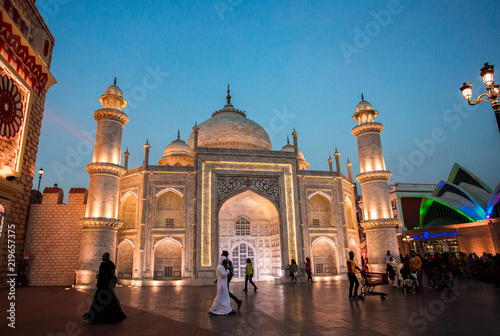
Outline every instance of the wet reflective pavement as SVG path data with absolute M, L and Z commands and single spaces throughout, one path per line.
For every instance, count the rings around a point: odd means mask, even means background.
M 243 283 L 231 283 L 230 291 L 244 301 L 240 311 L 234 315 L 210 317 L 208 312 L 216 292 L 216 286 L 190 287 L 169 287 L 117 288 L 117 295 L 128 318 L 124 321 L 113 325 L 93 325 L 85 323 L 80 317 L 90 305 L 93 291 L 64 290 L 60 287 L 30 287 L 17 289 L 17 318 L 15 331 L 7 327 L 4 321 L 0 327 L 0 334 L 5 335 L 183 335 L 343 335 L 442 335 L 446 334 L 463 335 L 479 334 L 490 335 L 497 334 L 500 327 L 500 290 L 466 278 L 457 282 L 455 292 L 437 292 L 426 289 L 423 294 L 406 294 L 387 286 L 379 288 L 389 294 L 385 301 L 375 296 L 353 301 L 347 299 L 348 281 L 289 284 L 256 283 L 259 288 L 257 292 L 251 290 L 243 293 Z M 2 303 L 7 294 L 7 290 L 1 290 Z

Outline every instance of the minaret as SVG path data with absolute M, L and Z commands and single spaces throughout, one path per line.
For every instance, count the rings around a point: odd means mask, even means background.
M 124 166 L 125 170 L 128 170 L 128 164 L 130 153 L 128 152 L 128 148 L 127 148 L 124 154 L 125 161 Z
M 352 169 L 352 164 L 349 160 L 349 157 L 347 160 L 346 167 L 347 165 L 349 179 L 352 183 L 353 182 Z
M 102 255 L 105 251 L 110 253 L 111 260 L 115 260 L 117 232 L 122 223 L 118 218 L 119 192 L 119 185 L 120 177 L 125 173 L 125 169 L 120 165 L 123 126 L 128 123 L 129 117 L 121 110 L 128 105 L 123 96 L 122 92 L 116 84 L 116 78 L 115 83 L 105 90 L 105 94 L 98 99 L 104 107 L 94 112 L 94 118 L 97 122 L 97 129 L 92 162 L 87 165 L 87 171 L 90 175 L 88 198 L 85 217 L 81 221 L 83 228 L 80 250 L 79 266 L 77 270 L 76 288 L 89 288 L 95 285 L 95 276 L 100 264 Z
M 337 173 L 341 173 L 340 164 L 340 154 L 337 149 L 336 147 L 335 150 L 334 154 L 336 165 L 336 169 Z
M 364 229 L 366 234 L 369 266 L 371 271 L 385 272 L 386 267 L 383 263 L 386 250 L 390 250 L 399 263 L 399 253 L 396 231 L 398 220 L 393 218 L 390 203 L 388 188 L 388 180 L 391 176 L 391 172 L 386 169 L 381 145 L 380 134 L 383 129 L 383 125 L 373 120 L 379 114 L 362 96 L 362 100 L 356 108 L 353 118 L 359 124 L 352 129 L 352 134 L 357 137 L 360 172 L 356 177 L 357 181 L 361 184 L 363 204 L 363 219 L 360 224 Z

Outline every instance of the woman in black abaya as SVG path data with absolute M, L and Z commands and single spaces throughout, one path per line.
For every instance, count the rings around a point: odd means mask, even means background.
M 89 312 L 83 315 L 85 321 L 93 323 L 113 323 L 121 321 L 127 317 L 122 311 L 118 300 L 114 292 L 114 288 L 116 284 L 115 267 L 114 263 L 110 259 L 109 253 L 104 253 L 102 257 L 102 262 L 99 268 L 99 272 L 97 278 L 97 289 Z

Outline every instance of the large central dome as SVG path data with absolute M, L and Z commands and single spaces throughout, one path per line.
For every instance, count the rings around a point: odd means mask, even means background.
M 198 147 L 228 148 L 247 149 L 268 150 L 272 150 L 272 145 L 268 134 L 260 125 L 247 118 L 244 112 L 233 107 L 230 101 L 230 97 L 228 94 L 228 103 L 220 110 L 213 113 L 211 118 L 198 125 L 199 129 L 198 138 Z M 188 140 L 188 145 L 194 149 L 194 135 L 192 132 Z

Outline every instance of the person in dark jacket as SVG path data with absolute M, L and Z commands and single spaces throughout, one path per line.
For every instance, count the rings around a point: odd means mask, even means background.
M 94 296 L 92 304 L 89 312 L 83 315 L 85 321 L 93 323 L 115 323 L 121 321 L 126 318 L 126 315 L 122 312 L 120 304 L 114 292 L 117 279 L 115 275 L 115 265 L 110 259 L 110 254 L 106 252 L 103 254 L 97 277 L 97 290 Z

